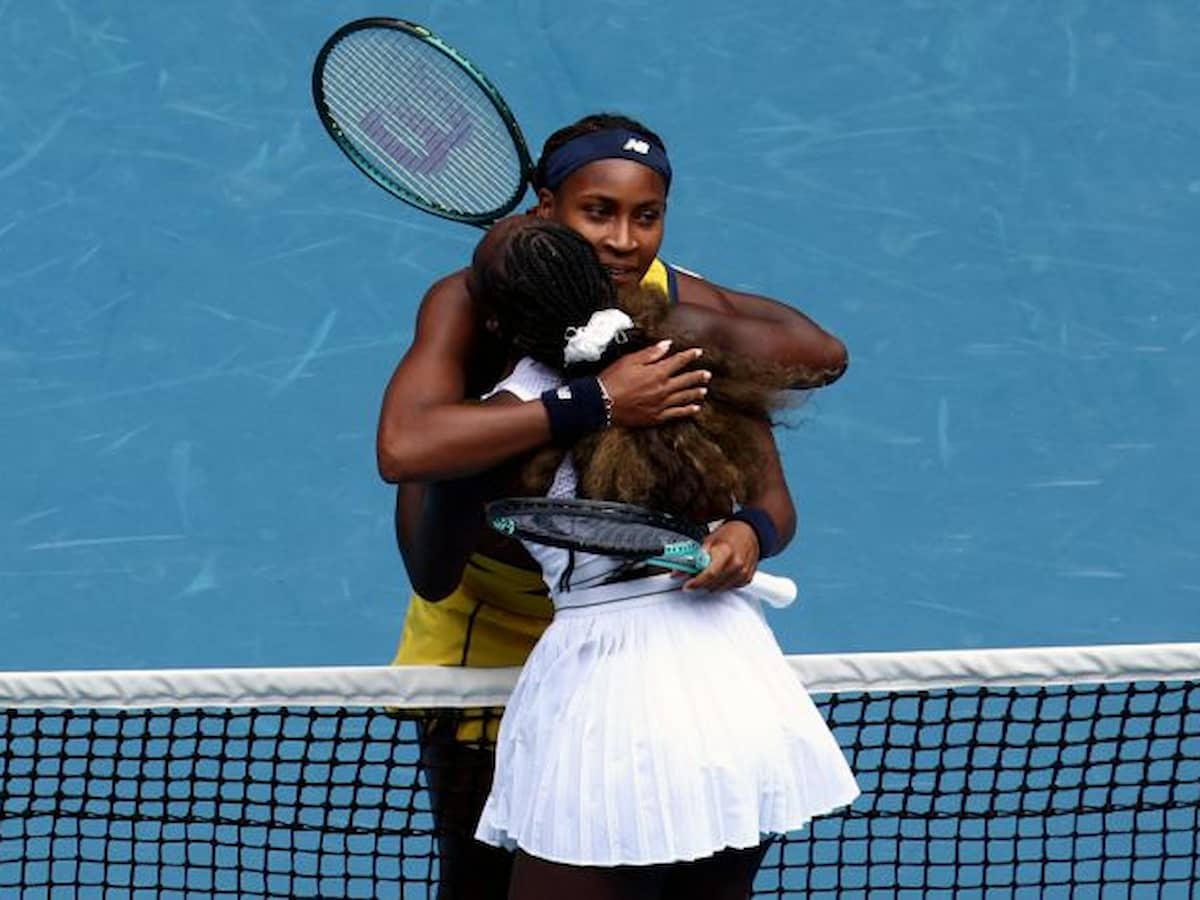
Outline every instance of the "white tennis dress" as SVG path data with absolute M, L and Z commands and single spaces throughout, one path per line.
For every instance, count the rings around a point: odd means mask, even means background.
M 568 551 L 527 543 L 527 548 L 541 566 L 555 606 L 555 616 L 525 665 L 500 724 L 493 786 L 475 835 L 479 840 L 560 863 L 603 866 L 656 864 L 705 858 L 722 849 L 755 847 L 766 835 L 799 829 L 812 818 L 853 802 L 859 791 L 850 768 L 824 720 L 785 659 L 756 601 L 730 592 L 682 592 L 677 577 L 659 575 L 606 585 L 597 583 L 617 565 L 611 558 L 576 552 L 567 584 Z M 497 388 L 527 400 L 562 382 L 559 374 L 526 359 Z M 574 495 L 576 474 L 568 459 L 558 471 L 550 496 Z

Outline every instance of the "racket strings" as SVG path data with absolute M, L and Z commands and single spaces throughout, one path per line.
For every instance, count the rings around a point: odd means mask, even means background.
M 449 206 L 465 210 L 475 206 L 483 210 L 508 199 L 511 192 L 511 179 L 519 170 L 515 155 L 489 154 L 487 141 L 482 142 L 473 155 L 462 153 L 450 156 L 454 142 L 468 138 L 470 129 L 478 126 L 480 112 L 458 107 L 447 122 L 445 110 L 435 108 L 417 94 L 406 97 L 407 105 L 395 97 L 378 97 L 369 103 L 359 85 L 350 82 L 343 85 L 346 91 L 344 102 L 332 104 L 343 130 L 359 150 L 367 151 L 374 162 L 398 181 L 410 181 L 424 194 Z M 430 129 L 439 123 L 443 129 L 442 143 L 432 142 Z M 404 116 L 409 112 L 416 121 L 425 123 L 425 131 L 417 130 Z M 406 144 L 407 157 L 398 158 L 394 142 Z M 507 169 L 511 178 L 507 183 L 496 175 Z M 435 169 L 433 174 L 422 169 Z
M 487 94 L 462 66 L 433 46 L 395 29 L 365 29 L 348 34 L 330 51 L 321 76 L 328 111 L 349 147 L 403 192 L 413 194 L 423 202 L 468 215 L 484 214 L 510 203 L 524 176 L 522 159 L 507 126 Z
M 597 552 L 620 553 L 641 556 L 659 554 L 666 546 L 689 543 L 679 539 L 678 533 L 647 524 L 635 524 L 555 514 L 536 514 L 527 518 L 516 517 L 517 528 L 529 536 L 551 537 L 574 542 L 580 547 L 595 547 Z
M 461 131 L 471 120 L 466 113 L 474 113 L 474 120 L 484 119 L 484 110 L 470 97 L 455 88 L 452 71 L 432 71 L 430 67 L 438 62 L 434 59 L 403 52 L 380 53 L 381 41 L 359 47 L 343 47 L 331 60 L 350 69 L 356 66 L 364 77 L 352 80 L 342 68 L 331 65 L 327 71 L 330 82 L 344 89 L 344 93 L 337 95 L 341 108 L 353 114 L 345 119 L 359 124 L 384 118 L 396 137 L 407 142 L 415 155 L 426 148 L 435 128 L 441 125 L 443 135 Z M 389 94 L 366 89 L 369 85 L 384 86 L 402 84 L 405 92 Z M 418 167 L 406 166 L 405 170 L 416 174 L 426 174 Z M 426 168 L 432 168 L 426 159 Z
M 503 532 L 523 539 L 610 556 L 622 556 L 634 559 L 661 557 L 684 566 L 704 555 L 697 539 L 705 530 L 663 515 L 622 504 L 594 504 L 589 501 L 543 501 L 527 499 L 495 506 L 490 516 L 493 526 Z M 683 529 L 696 532 L 689 535 Z

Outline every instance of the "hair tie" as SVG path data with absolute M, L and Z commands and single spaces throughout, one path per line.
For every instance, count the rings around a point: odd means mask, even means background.
M 615 308 L 607 308 L 594 311 L 585 326 L 569 326 L 565 332 L 564 364 L 568 366 L 579 362 L 593 362 L 599 360 L 612 342 L 622 343 L 627 339 L 625 332 L 634 326 L 633 320 L 622 310 Z

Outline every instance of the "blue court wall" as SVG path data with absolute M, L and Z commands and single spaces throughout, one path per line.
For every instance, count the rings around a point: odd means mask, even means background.
M 462 264 L 478 233 L 410 211 L 359 176 L 325 137 L 310 107 L 309 68 L 316 49 L 338 24 L 364 14 L 393 14 L 425 22 L 478 62 L 502 88 L 535 148 L 553 128 L 593 110 L 618 109 L 643 119 L 667 138 L 677 172 L 664 255 L 719 282 L 792 301 L 848 343 L 853 365 L 838 385 L 811 396 L 779 438 L 802 518 L 800 540 L 770 567 L 797 578 L 804 604 L 770 617 L 788 651 L 825 651 L 1200 639 L 1200 508 L 1196 460 L 1200 333 L 1200 27 L 1191 2 L 809 2 L 654 2 L 213 3 L 61 2 L 0 4 L 0 311 L 0 668 L 375 663 L 391 658 L 408 587 L 391 539 L 391 492 L 374 475 L 373 434 L 382 387 L 411 337 L 415 307 L 428 282 Z

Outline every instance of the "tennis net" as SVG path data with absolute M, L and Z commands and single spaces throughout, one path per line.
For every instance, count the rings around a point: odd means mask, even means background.
M 0 897 L 424 898 L 436 895 L 439 828 L 469 828 L 454 804 L 462 770 L 451 777 L 437 769 L 439 732 L 477 764 L 474 778 L 488 778 L 482 746 L 517 675 L 515 669 L 352 668 L 0 673 Z M 817 700 L 859 778 L 863 793 L 852 807 L 774 842 L 756 882 L 756 897 L 968 897 L 1195 896 L 1200 879 L 1200 643 L 1104 647 L 801 656 L 790 661 Z

